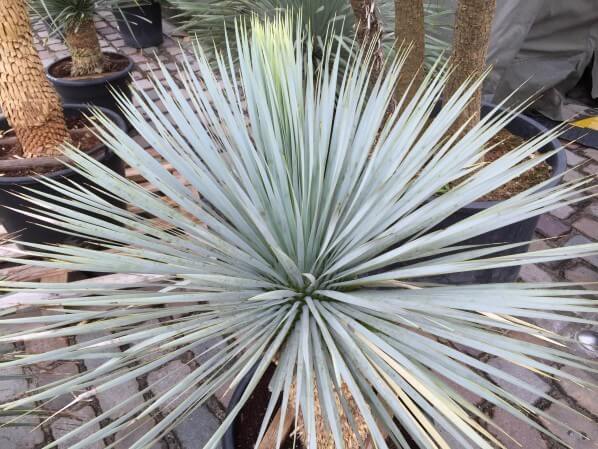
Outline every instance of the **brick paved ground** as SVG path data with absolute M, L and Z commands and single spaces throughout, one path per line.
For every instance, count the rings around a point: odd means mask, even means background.
M 160 368 L 158 372 L 137 379 L 98 397 L 73 412 L 70 416 L 52 420 L 38 427 L 39 418 L 29 418 L 25 426 L 0 428 L 0 449 L 37 449 L 59 437 L 78 423 L 86 421 L 148 385 L 152 386 L 163 372 L 171 373 L 170 382 L 194 368 L 187 362 L 195 357 L 190 353 Z M 581 430 L 589 440 L 549 423 L 549 427 L 574 449 L 598 448 L 598 397 L 571 382 L 559 383 L 553 379 L 539 377 L 513 365 L 508 365 L 506 369 L 518 377 L 522 378 L 553 397 L 563 399 L 572 410 L 552 406 L 544 399 L 527 396 L 541 409 Z M 540 221 L 537 237 L 550 239 L 534 244 L 535 248 L 543 248 L 598 241 L 598 199 L 584 201 L 573 207 L 565 207 L 543 217 Z M 164 44 L 158 48 L 147 49 L 143 52 L 124 46 L 110 13 L 103 11 L 97 21 L 97 27 L 102 37 L 101 44 L 105 51 L 118 51 L 130 55 L 137 64 L 137 69 L 133 74 L 136 79 L 142 79 L 144 71 L 156 67 L 152 60 L 154 51 L 170 70 L 181 57 L 184 50 L 172 37 L 166 35 Z M 226 399 L 213 398 L 208 405 L 197 411 L 158 444 L 155 449 L 196 449 L 201 447 L 223 417 Z M 55 380 L 59 377 L 93 368 L 94 363 L 65 362 L 57 364 L 36 365 L 24 371 L 1 371 L 2 376 L 16 375 L 12 378 L 0 377 L 0 402 L 4 402 L 30 388 Z M 562 263 L 533 265 L 522 268 L 521 279 L 525 281 L 598 281 L 598 257 Z M 540 433 L 481 400 L 473 399 L 482 410 L 520 442 L 520 446 L 502 435 L 498 437 L 508 448 L 541 449 L 559 449 L 565 447 L 557 443 L 546 441 Z M 566 177 L 573 178 L 598 173 L 598 151 L 570 144 L 567 151 L 570 170 Z M 35 27 L 38 38 L 38 49 L 45 64 L 67 55 L 66 48 L 58 39 L 49 38 L 43 25 L 39 24 Z M 27 350 L 38 352 L 70 343 L 67 339 L 28 344 Z M 566 326 L 562 323 L 553 323 L 548 326 L 562 334 L 573 337 L 583 326 Z M 479 354 L 480 359 L 501 368 L 508 363 L 484 354 Z M 137 433 L 141 434 L 163 415 L 157 413 L 140 426 Z M 70 398 L 59 398 L 48 405 L 52 411 L 59 408 Z M 570 348 L 580 355 L 592 356 L 574 344 Z M 101 449 L 114 442 L 108 439 L 93 446 Z M 16 348 L 7 345 L 0 347 L 0 353 L 9 352 Z M 491 379 L 502 386 L 518 391 L 517 387 Z M 161 387 L 154 385 L 149 394 L 159 393 Z M 125 449 L 131 444 L 125 441 L 115 447 Z M 585 420 L 573 411 L 582 412 L 590 418 Z M 62 449 L 72 446 L 71 442 L 58 447 Z M 586 288 L 598 290 L 598 284 Z M 592 380 L 598 385 L 598 374 Z M 166 33 L 174 28 L 165 26 Z M 142 82 L 141 87 L 151 88 Z

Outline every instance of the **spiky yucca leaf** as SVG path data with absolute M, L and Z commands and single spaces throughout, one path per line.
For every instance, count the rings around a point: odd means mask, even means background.
M 430 275 L 565 259 L 598 253 L 598 243 L 495 257 L 505 246 L 477 248 L 458 246 L 463 240 L 584 198 L 594 179 L 580 179 L 549 188 L 542 184 L 447 228 L 432 231 L 444 218 L 550 156 L 534 154 L 557 133 L 542 134 L 472 173 L 489 140 L 521 111 L 493 111 L 463 137 L 445 137 L 481 80 L 465 85 L 433 116 L 450 71 L 443 64 L 431 71 L 408 105 L 386 115 L 404 56 L 389 63 L 384 74 L 371 84 L 368 53 L 362 49 L 339 74 L 340 44 L 334 39 L 326 45 L 321 67 L 313 67 L 312 44 L 288 16 L 265 23 L 253 19 L 251 34 L 244 27 L 237 31 L 238 64 L 230 65 L 231 52 L 219 57 L 216 71 L 200 47 L 175 77 L 162 67 L 163 82 L 153 79 L 162 109 L 141 89 L 134 94 L 140 110 L 121 96 L 122 105 L 135 129 L 179 172 L 174 176 L 130 137 L 99 115 L 101 138 L 166 196 L 160 198 L 73 149 L 66 150 L 75 168 L 121 200 L 146 212 L 140 216 L 108 203 L 87 186 L 61 185 L 47 178 L 57 194 L 31 195 L 31 214 L 45 219 L 48 225 L 88 238 L 109 250 L 31 244 L 27 264 L 102 272 L 131 273 L 134 282 L 24 283 L 1 282 L 5 289 L 19 292 L 0 299 L 6 310 L 0 325 L 28 325 L 23 331 L 3 334 L 1 342 L 19 342 L 70 335 L 77 343 L 69 347 L 3 361 L 0 368 L 67 359 L 105 359 L 99 367 L 47 385 L 1 407 L 8 411 L 72 392 L 74 405 L 149 372 L 200 346 L 199 366 L 162 390 L 162 394 L 149 397 L 143 390 L 46 447 L 51 448 L 71 437 L 71 449 L 81 449 L 112 435 L 124 436 L 138 429 L 153 412 L 168 405 L 170 412 L 129 447 L 146 449 L 220 389 L 251 375 L 246 391 L 205 447 L 214 449 L 274 359 L 278 363 L 270 384 L 272 396 L 262 430 L 262 435 L 279 399 L 286 410 L 293 387 L 297 402 L 289 407 L 303 418 L 309 448 L 316 447 L 315 390 L 333 440 L 342 447 L 338 392 L 348 391 L 377 448 L 387 448 L 386 438 L 406 449 L 405 431 L 423 449 L 447 448 L 447 436 L 460 448 L 490 448 L 499 443 L 482 424 L 490 420 L 462 396 L 465 389 L 546 433 L 529 415 L 552 420 L 546 412 L 487 379 L 488 374 L 562 407 L 567 407 L 531 384 L 454 348 L 468 348 L 494 355 L 539 374 L 572 380 L 591 388 L 589 383 L 555 367 L 555 363 L 596 373 L 597 365 L 562 349 L 569 339 L 532 324 L 535 319 L 593 323 L 584 313 L 597 311 L 592 293 L 570 284 L 429 285 L 416 280 Z M 19 317 L 10 315 L 27 306 L 40 306 L 42 313 Z M 437 196 L 440 187 L 470 175 L 447 192 Z M 116 416 L 120 418 L 90 433 L 101 421 Z

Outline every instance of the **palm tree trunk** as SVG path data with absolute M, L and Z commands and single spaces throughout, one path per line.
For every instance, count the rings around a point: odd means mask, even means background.
M 103 72 L 104 60 L 100 46 L 95 25 L 91 18 L 82 22 L 78 26 L 65 30 L 65 40 L 70 52 L 72 60 L 71 72 L 70 75 L 74 77 L 95 75 Z
M 351 0 L 351 4 L 356 21 L 357 31 L 357 39 L 361 44 L 373 52 L 372 57 L 372 81 L 376 81 L 384 63 L 384 57 L 381 38 L 382 26 L 377 15 L 376 9 L 375 0 Z
M 60 99 L 46 78 L 42 63 L 34 47 L 27 6 L 25 0 L 0 0 L 0 10 L 3 18 L 0 22 L 0 104 L 21 145 L 24 157 L 51 156 L 59 153 L 56 146 L 70 139 L 65 122 Z
M 445 98 L 450 98 L 460 86 L 464 84 L 471 77 L 479 77 L 486 68 L 486 56 L 489 45 L 492 23 L 496 6 L 496 0 L 460 0 L 456 17 L 452 59 L 454 70 L 445 89 Z M 470 119 L 465 128 L 465 132 L 475 126 L 480 121 L 481 107 L 481 87 L 451 129 L 455 132 Z
M 424 10 L 424 5 L 423 0 L 395 0 L 395 37 L 397 45 L 412 45 L 411 49 L 401 71 L 401 75 L 397 87 L 397 94 L 396 96 L 398 100 L 406 93 L 409 100 L 423 79 L 424 74 L 423 70 L 425 47 Z M 413 87 L 407 92 L 409 84 L 414 81 Z

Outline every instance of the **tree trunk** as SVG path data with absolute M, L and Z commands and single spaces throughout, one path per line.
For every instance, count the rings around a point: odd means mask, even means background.
M 403 66 L 397 88 L 397 93 L 396 97 L 399 101 L 407 91 L 409 84 L 414 81 L 413 85 L 407 96 L 407 101 L 411 98 L 416 90 L 422 82 L 424 74 L 423 70 L 425 47 L 424 10 L 424 5 L 423 0 L 395 0 L 395 38 L 397 46 L 406 45 L 413 45 Z
M 454 70 L 445 89 L 445 98 L 450 98 L 456 91 L 463 84 L 471 77 L 479 77 L 486 68 L 486 57 L 490 38 L 492 23 L 496 6 L 496 0 L 460 0 L 456 17 L 452 61 Z M 481 87 L 452 127 L 452 132 L 455 132 L 471 118 L 464 131 L 466 132 L 479 123 L 481 112 Z
M 354 13 L 357 30 L 357 38 L 360 43 L 372 51 L 372 72 L 373 70 L 372 82 L 376 82 L 384 63 L 384 56 L 381 37 L 382 31 L 382 26 L 376 12 L 375 0 L 351 0 L 351 5 Z
M 83 76 L 88 76 L 102 73 L 104 68 L 104 61 L 99 42 L 95 25 L 92 18 L 81 23 L 76 27 L 65 30 L 65 40 L 71 54 L 72 62 L 70 75 L 74 77 Z
M 46 78 L 42 63 L 34 47 L 26 0 L 0 0 L 0 10 L 3 18 L 0 22 L 0 104 L 21 145 L 25 157 L 49 156 L 59 154 L 56 146 L 70 139 L 65 123 L 60 99 Z

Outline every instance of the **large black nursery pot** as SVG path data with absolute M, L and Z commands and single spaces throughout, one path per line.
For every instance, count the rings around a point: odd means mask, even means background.
M 125 93 L 128 98 L 131 98 L 131 93 L 129 87 L 130 81 L 130 73 L 133 69 L 134 63 L 131 58 L 125 55 L 105 52 L 104 55 L 117 60 L 123 60 L 123 68 L 114 72 L 86 77 L 62 77 L 57 75 L 57 67 L 65 61 L 70 60 L 70 56 L 60 59 L 49 65 L 46 69 L 47 76 L 60 96 L 64 104 L 74 104 L 93 105 L 108 109 L 120 115 L 128 126 L 128 122 L 124 116 L 120 111 L 112 91 L 114 89 Z
M 41 221 L 18 212 L 30 209 L 33 204 L 14 195 L 17 194 L 31 194 L 30 189 L 41 192 L 57 195 L 56 191 L 42 184 L 39 176 L 0 176 L 0 220 L 9 234 L 14 234 L 19 241 L 34 243 L 76 243 L 80 241 L 76 237 L 43 227 Z M 91 149 L 88 153 L 120 175 L 124 175 L 125 169 L 124 162 L 116 155 L 102 144 L 98 144 L 95 148 Z M 45 173 L 44 176 L 67 183 L 74 182 L 78 184 L 97 188 L 101 187 L 92 182 L 87 178 L 69 168 L 63 168 L 59 167 L 56 171 Z M 66 117 L 78 117 L 85 114 L 90 110 L 84 105 L 67 105 L 63 107 Z M 112 111 L 102 108 L 102 112 L 120 128 L 126 131 L 126 124 L 120 116 Z M 0 116 L 0 130 L 10 129 L 5 116 Z M 114 198 L 100 193 L 98 194 L 107 201 L 114 203 Z
M 113 13 L 117 21 L 118 27 L 122 37 L 126 45 L 135 48 L 145 48 L 157 46 L 163 43 L 162 18 L 162 11 L 160 2 L 147 2 L 140 0 L 138 5 L 113 9 Z
M 539 215 L 522 221 L 505 226 L 460 243 L 467 245 L 515 243 L 526 242 L 532 240 L 539 220 Z M 519 277 L 520 266 L 508 267 L 449 274 L 430 278 L 436 282 L 455 284 L 469 284 L 513 282 Z M 534 120 L 524 115 L 519 115 L 505 127 L 509 132 L 524 139 L 531 138 L 547 131 L 545 127 Z M 442 228 L 453 224 L 495 205 L 498 201 L 476 201 L 458 211 L 439 224 L 437 228 Z M 563 150 L 548 158 L 547 162 L 552 168 L 552 181 L 543 188 L 547 189 L 556 186 L 561 183 L 561 177 L 566 169 L 566 156 Z M 528 246 L 524 245 L 492 256 L 497 256 L 521 253 L 527 251 Z M 561 147 L 558 140 L 554 140 L 539 151 L 544 152 L 551 151 Z M 485 104 L 482 108 L 483 115 L 491 111 L 496 106 Z

